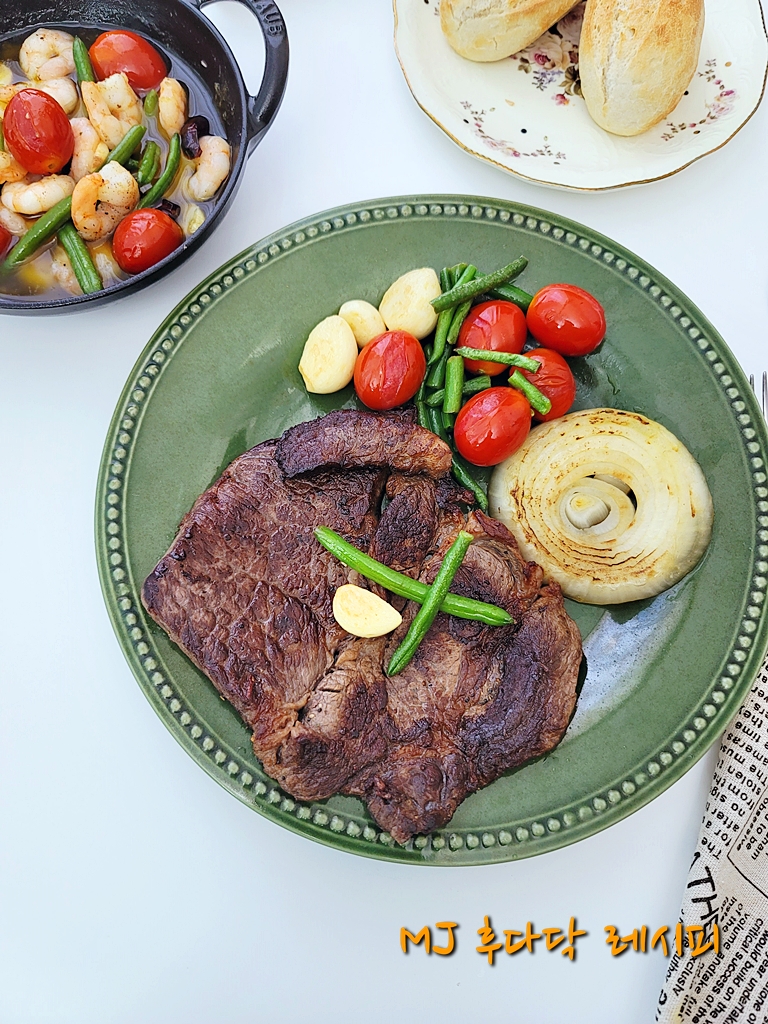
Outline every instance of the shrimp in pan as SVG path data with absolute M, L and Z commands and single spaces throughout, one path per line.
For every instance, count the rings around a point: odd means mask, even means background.
M 24 73 L 32 82 L 65 77 L 73 73 L 75 69 L 73 54 L 73 36 L 60 30 L 41 28 L 28 37 L 21 46 L 19 54 L 19 62 Z
M 112 75 L 98 83 L 90 82 L 81 82 L 81 89 L 84 102 L 91 122 L 103 141 L 112 149 L 116 148 L 130 129 L 142 121 L 142 108 L 140 100 L 131 87 L 125 72 Z
M 26 169 L 14 159 L 10 152 L 3 150 L 0 153 L 0 185 L 9 182 L 14 183 L 22 181 L 27 175 Z
M 94 241 L 105 237 L 112 233 L 119 222 L 137 205 L 140 196 L 139 187 L 133 175 L 119 163 L 113 161 L 108 163 L 98 172 L 90 173 L 77 182 L 72 195 L 72 218 L 75 228 L 86 241 Z
M 179 134 L 187 119 L 187 96 L 183 86 L 175 79 L 167 77 L 161 82 L 158 93 L 158 118 L 160 125 L 169 137 L 178 132 Z
M 186 188 L 191 198 L 199 202 L 211 199 L 229 174 L 231 162 L 231 148 L 225 140 L 217 136 L 204 136 L 199 141 L 201 154 L 195 161 L 195 171 L 186 183 Z
M 74 138 L 74 148 L 70 171 L 71 176 L 77 181 L 102 167 L 109 154 L 109 148 L 103 141 L 89 119 L 84 118 L 73 118 L 70 123 L 72 127 Z
M 56 100 L 68 115 L 73 113 L 79 105 L 80 101 L 76 86 L 72 79 L 68 78 L 53 78 L 40 83 L 38 88 L 51 96 Z
M 33 182 L 23 181 L 6 184 L 3 188 L 1 197 L 3 205 L 13 212 L 29 216 L 35 216 L 46 212 L 59 202 L 72 194 L 75 187 L 74 179 L 67 175 L 52 174 Z

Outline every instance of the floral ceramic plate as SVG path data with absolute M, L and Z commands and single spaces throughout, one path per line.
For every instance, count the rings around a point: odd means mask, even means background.
M 759 668 L 768 637 L 768 480 L 768 436 L 754 397 L 732 353 L 698 309 L 664 277 L 618 244 L 561 216 L 495 199 L 458 196 L 410 196 L 345 206 L 292 224 L 232 259 L 190 293 L 155 333 L 128 377 L 107 437 L 97 492 L 97 556 L 105 600 L 120 643 L 139 684 L 168 729 L 203 769 L 240 800 L 285 828 L 351 853 L 415 864 L 483 864 L 535 855 L 591 835 L 638 809 L 680 777 L 719 735 L 737 711 Z M 378 302 L 391 281 L 409 267 L 449 265 L 471 256 L 483 269 L 501 265 L 522 251 L 531 260 L 520 282 L 530 292 L 550 280 L 576 281 L 603 299 L 610 324 L 606 343 L 587 359 L 574 361 L 580 408 L 611 405 L 643 412 L 670 427 L 699 460 L 713 495 L 715 514 L 712 542 L 700 565 L 673 589 L 651 600 L 606 609 L 567 602 L 584 638 L 587 671 L 574 718 L 562 743 L 549 755 L 503 776 L 464 801 L 447 827 L 400 846 L 372 820 L 361 800 L 341 796 L 310 803 L 296 800 L 263 772 L 240 716 L 145 613 L 139 595 L 143 580 L 170 545 L 182 517 L 235 456 L 293 425 L 355 401 L 351 389 L 324 396 L 307 394 L 296 367 L 309 329 L 352 296 Z
M 522 52 L 494 63 L 477 63 L 462 58 L 451 49 L 440 28 L 439 0 L 395 0 L 395 46 L 407 83 L 421 108 L 463 149 L 528 180 L 565 189 L 595 191 L 644 183 L 673 174 L 728 142 L 751 117 L 762 99 L 768 68 L 768 42 L 759 0 L 706 0 L 706 20 L 698 69 L 684 97 L 669 117 L 639 137 L 625 138 L 606 133 L 592 121 L 580 93 L 578 50 L 584 2 Z

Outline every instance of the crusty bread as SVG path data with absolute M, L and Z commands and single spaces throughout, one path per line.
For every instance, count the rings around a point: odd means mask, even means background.
M 579 62 L 582 92 L 590 115 L 601 128 L 618 135 L 631 136 L 644 132 L 667 116 L 677 105 L 696 71 L 704 22 L 704 0 L 588 0 L 580 39 Z
M 578 0 L 441 0 L 440 7 L 441 26 L 452 48 L 462 56 L 472 60 L 484 62 L 500 60 L 520 51 L 546 31 L 575 6 Z

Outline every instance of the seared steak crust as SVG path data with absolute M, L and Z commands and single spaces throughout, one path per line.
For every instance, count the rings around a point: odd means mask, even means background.
M 552 749 L 562 738 L 575 705 L 581 645 L 577 627 L 566 614 L 557 584 L 543 584 L 541 567 L 523 560 L 507 528 L 477 511 L 466 517 L 458 503 L 467 494 L 439 477 L 450 470 L 450 451 L 438 438 L 405 419 L 342 411 L 287 431 L 279 441 L 264 442 L 236 460 L 185 516 L 172 547 L 143 584 L 145 608 L 233 704 L 253 731 L 253 748 L 268 773 L 299 800 L 319 800 L 340 792 L 363 797 L 375 819 L 400 842 L 446 824 L 463 798 L 509 769 Z M 332 618 L 332 598 L 337 587 L 346 582 L 366 583 L 320 547 L 311 532 L 316 525 L 328 525 L 362 550 L 423 582 L 431 582 L 459 528 L 476 536 L 451 588 L 454 592 L 498 604 L 513 614 L 515 625 L 495 628 L 440 613 L 408 668 L 388 680 L 383 670 L 418 608 L 405 602 L 403 625 L 391 635 L 372 639 L 351 638 Z M 378 423 L 387 452 L 374 437 Z M 379 512 L 385 486 L 389 503 Z

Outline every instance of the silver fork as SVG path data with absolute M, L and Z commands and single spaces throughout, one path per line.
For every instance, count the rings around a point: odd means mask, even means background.
M 764 418 L 768 418 L 768 371 L 763 371 L 761 385 L 761 407 Z M 755 379 L 754 374 L 749 374 L 749 382 L 753 391 L 755 391 Z

